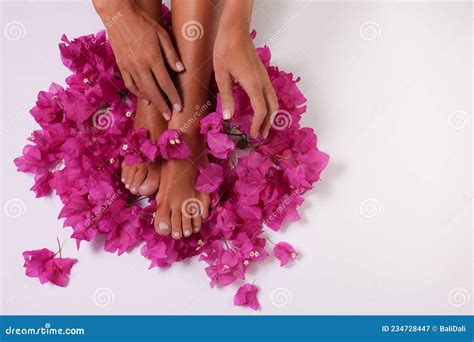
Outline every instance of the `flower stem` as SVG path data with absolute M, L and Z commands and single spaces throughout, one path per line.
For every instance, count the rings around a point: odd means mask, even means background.
M 57 253 L 55 253 L 56 256 L 59 252 L 60 259 L 62 257 L 61 252 L 61 248 L 62 250 L 60 242 L 58 237 L 55 239 L 57 239 L 58 247 L 59 248 Z

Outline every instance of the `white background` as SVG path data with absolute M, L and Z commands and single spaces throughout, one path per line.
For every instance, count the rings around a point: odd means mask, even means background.
M 330 164 L 300 210 L 304 220 L 288 226 L 271 239 L 290 241 L 302 256 L 292 267 L 280 268 L 275 260 L 261 264 L 248 277 L 260 287 L 261 314 L 469 314 L 472 309 L 472 143 L 472 11 L 470 2 L 345 2 L 277 1 L 256 1 L 253 26 L 258 30 L 257 44 L 269 43 L 275 64 L 302 77 L 301 86 L 308 99 L 309 109 L 303 120 L 304 125 L 316 128 L 321 149 L 331 155 Z M 57 217 L 61 207 L 57 198 L 36 199 L 30 190 L 32 177 L 16 172 L 12 161 L 19 153 L 31 131 L 37 127 L 28 111 L 34 105 L 38 91 L 47 89 L 52 81 L 61 82 L 69 73 L 61 64 L 57 46 L 62 32 L 71 37 L 96 32 L 102 26 L 88 1 L 12 1 L 2 3 L 2 30 L 14 20 L 25 27 L 18 40 L 9 40 L 2 31 L 2 172 L 2 265 L 2 312 L 6 314 L 253 314 L 251 310 L 234 307 L 231 302 L 236 288 L 210 289 L 203 265 L 196 260 L 175 265 L 169 270 L 147 270 L 149 262 L 140 255 L 139 249 L 120 257 L 102 251 L 98 244 L 86 244 L 78 251 Z M 22 251 L 45 247 L 56 249 L 56 236 L 65 244 L 62 254 L 80 259 L 72 271 L 70 284 L 66 289 L 43 284 L 24 275 Z M 10 217 L 15 209 L 12 203 L 20 203 L 18 217 Z

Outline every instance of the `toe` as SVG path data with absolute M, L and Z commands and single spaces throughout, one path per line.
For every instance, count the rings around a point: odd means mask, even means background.
M 150 196 L 151 195 L 157 191 L 160 183 L 160 164 L 158 163 L 150 163 L 148 166 L 148 170 L 147 175 L 145 179 L 139 189 L 139 193 L 142 195 L 146 196 Z
M 188 237 L 192 234 L 192 218 L 186 215 L 182 215 L 182 219 L 181 217 L 182 223 L 183 236 Z
M 139 166 L 138 166 L 133 179 L 130 184 L 130 192 L 134 194 L 138 194 L 138 190 L 141 186 L 146 177 L 147 173 L 147 168 L 145 165 L 141 165 Z
M 129 172 L 130 166 L 125 163 L 125 161 L 122 162 L 121 182 L 125 184 L 128 172 Z
M 137 167 L 134 165 L 130 165 L 126 176 L 125 179 L 125 187 L 128 189 L 130 189 L 132 181 L 133 181 L 135 174 L 137 170 Z
M 201 216 L 197 216 L 192 219 L 193 232 L 196 233 L 198 233 L 200 231 L 202 222 Z
M 175 239 L 180 239 L 182 236 L 181 216 L 181 212 L 178 207 L 178 209 L 173 209 L 171 216 L 172 236 Z
M 169 235 L 171 230 L 170 228 L 171 226 L 171 222 L 170 215 L 171 217 L 171 212 L 169 208 L 165 206 L 158 206 L 158 208 L 155 215 L 154 222 L 154 227 L 158 234 L 163 235 Z
M 209 194 L 205 193 L 200 193 L 199 198 L 201 201 L 203 205 L 202 219 L 204 219 L 204 220 L 208 218 L 209 212 L 210 199 Z

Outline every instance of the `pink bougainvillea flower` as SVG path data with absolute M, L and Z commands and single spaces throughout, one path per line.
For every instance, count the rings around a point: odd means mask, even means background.
M 226 159 L 230 153 L 234 150 L 235 146 L 234 142 L 229 138 L 227 134 L 222 133 L 213 131 L 209 131 L 206 135 L 206 139 L 209 149 L 210 153 L 215 157 L 221 159 Z
M 200 169 L 200 174 L 197 179 L 195 189 L 201 192 L 210 193 L 216 190 L 220 186 L 223 181 L 223 168 L 219 165 L 214 163 L 210 163 L 205 167 Z
M 234 305 L 239 306 L 247 306 L 254 310 L 258 310 L 260 307 L 260 305 L 257 298 L 257 294 L 259 290 L 258 287 L 252 284 L 243 284 L 238 290 L 234 297 Z
M 156 142 L 151 141 L 148 137 L 148 133 L 146 129 L 142 128 L 132 131 L 127 137 L 121 146 L 120 155 L 124 156 L 124 160 L 126 164 L 133 164 L 142 163 L 147 160 L 154 161 L 159 154 L 159 150 Z
M 25 251 L 23 255 L 25 262 L 23 266 L 26 268 L 26 275 L 30 277 L 35 277 L 39 279 L 42 284 L 49 282 L 61 287 L 65 287 L 67 285 L 68 279 L 72 266 L 78 260 L 69 258 L 60 258 L 62 257 L 55 258 L 55 254 L 48 249 L 44 248 L 39 250 Z
M 160 149 L 160 152 L 163 158 L 168 159 L 182 159 L 187 158 L 191 156 L 191 151 L 184 140 L 180 135 L 178 130 L 169 129 L 162 133 L 158 141 L 158 145 Z
M 274 256 L 280 261 L 280 266 L 284 266 L 291 260 L 292 260 L 296 259 L 298 255 L 293 247 L 293 246 L 286 242 L 279 242 L 274 246 L 273 251 Z

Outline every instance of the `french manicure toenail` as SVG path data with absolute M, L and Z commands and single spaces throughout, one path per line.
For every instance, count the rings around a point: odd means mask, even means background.
M 184 67 L 183 63 L 180 61 L 179 60 L 176 64 L 176 67 L 178 71 L 184 71 L 185 68 Z
M 168 231 L 169 230 L 169 226 L 168 224 L 164 222 L 160 222 L 159 225 L 159 229 L 164 231 Z
M 162 114 L 165 119 L 165 120 L 170 121 L 171 117 L 169 113 L 165 112 Z
M 144 184 L 139 188 L 142 190 L 148 190 L 150 188 L 150 184 Z
M 173 235 L 175 238 L 179 238 L 180 234 L 179 232 L 174 232 Z
M 173 103 L 173 107 L 177 112 L 181 112 L 182 108 L 181 104 L 177 103 L 175 103 L 174 105 Z
M 231 118 L 231 114 L 230 109 L 226 108 L 223 111 L 223 119 L 225 120 L 229 120 Z

